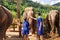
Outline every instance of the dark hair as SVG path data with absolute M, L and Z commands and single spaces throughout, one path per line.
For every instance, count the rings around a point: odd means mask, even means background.
M 39 11 L 38 13 L 39 17 L 41 14 Z

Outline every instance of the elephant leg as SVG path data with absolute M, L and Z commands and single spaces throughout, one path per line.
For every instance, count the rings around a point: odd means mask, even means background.
M 4 25 L 1 25 L 0 28 L 0 40 L 5 40 L 6 35 L 4 34 L 6 34 L 4 30 L 5 26 L 4 28 Z
M 54 37 L 55 33 L 54 35 L 54 24 L 51 24 L 51 37 Z
M 51 29 L 50 34 L 53 35 L 54 33 L 54 23 L 53 25 L 52 20 L 49 20 L 50 26 L 51 24 Z
M 56 36 L 59 36 L 59 27 L 56 26 L 56 31 L 55 32 Z
M 58 32 L 58 28 L 56 27 L 55 35 L 56 37 L 59 36 Z
M 0 29 L 0 40 L 3 40 L 3 30 Z
M 51 24 L 51 28 L 50 35 L 52 31 L 52 24 L 51 20 L 49 20 L 50 26 Z
M 3 27 L 3 36 L 4 40 L 6 40 L 6 31 L 8 27 L 5 25 L 7 25 L 7 21 L 6 21 Z
M 53 37 L 54 35 L 54 26 L 51 26 L 50 36 Z
M 3 36 L 4 40 L 6 40 L 6 31 L 4 29 L 3 34 Z
M 58 28 L 56 26 L 56 29 L 55 33 L 58 34 Z
M 52 27 L 51 32 L 53 35 L 54 31 L 54 26 L 52 24 L 51 29 Z
M 32 34 L 35 34 L 35 30 L 33 25 L 32 30 Z

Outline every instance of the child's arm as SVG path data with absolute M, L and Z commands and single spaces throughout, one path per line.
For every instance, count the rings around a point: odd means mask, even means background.
M 43 24 L 43 22 L 41 18 L 40 20 L 40 27 L 39 29 L 40 31 Z
M 42 24 L 42 22 L 40 22 L 40 25 L 39 30 L 41 30 Z
M 32 19 L 37 20 L 37 19 L 31 16 Z

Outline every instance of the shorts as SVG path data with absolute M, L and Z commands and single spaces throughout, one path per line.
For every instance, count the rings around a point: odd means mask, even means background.
M 29 34 L 29 30 L 22 30 L 22 34 L 24 35 L 28 35 Z
M 41 35 L 43 35 L 43 30 L 41 30 L 36 33 L 40 36 Z

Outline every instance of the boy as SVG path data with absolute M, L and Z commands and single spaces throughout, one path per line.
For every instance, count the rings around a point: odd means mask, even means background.
M 38 30 L 37 33 L 40 40 L 43 40 L 43 21 L 41 15 L 40 11 L 39 13 L 38 11 L 38 18 L 37 19 L 32 17 L 30 18 L 37 20 L 37 26 Z

